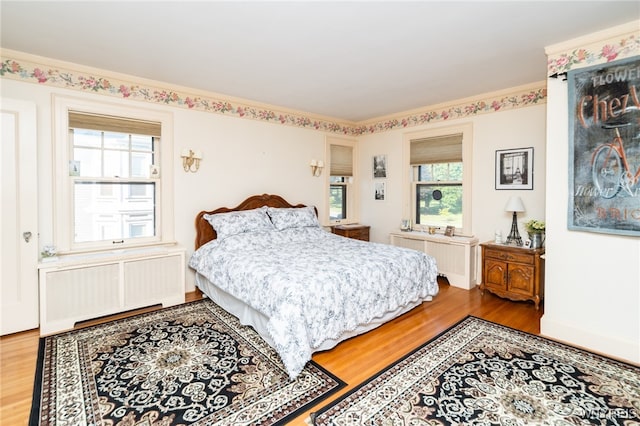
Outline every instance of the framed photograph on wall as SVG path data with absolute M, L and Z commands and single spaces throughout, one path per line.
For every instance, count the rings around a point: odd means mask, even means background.
M 385 200 L 386 192 L 386 184 L 385 180 L 380 182 L 374 182 L 374 199 L 376 200 L 383 201 Z
M 387 178 L 387 159 L 386 155 L 375 155 L 373 158 L 373 178 Z
M 515 149 L 501 150 L 496 150 L 495 167 L 495 190 L 533 190 L 533 147 Z

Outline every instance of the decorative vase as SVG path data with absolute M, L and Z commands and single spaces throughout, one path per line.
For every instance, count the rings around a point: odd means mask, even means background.
M 544 234 L 542 233 L 529 233 L 529 238 L 531 242 L 530 248 L 533 249 L 542 248 L 544 245 Z

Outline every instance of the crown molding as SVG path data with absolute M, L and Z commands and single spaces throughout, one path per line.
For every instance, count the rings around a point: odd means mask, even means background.
M 254 102 L 248 100 L 142 78 L 10 50 L 4 48 L 0 54 L 0 77 L 25 82 L 80 91 L 134 101 L 144 102 L 218 114 L 243 119 L 248 119 L 342 135 L 353 136 L 375 133 L 445 121 L 529 106 L 546 102 L 546 83 L 541 82 L 413 110 L 361 122 L 351 122 Z
M 546 82 L 542 81 L 506 89 L 435 105 L 425 108 L 420 108 L 356 124 L 355 133 L 359 135 L 371 133 L 375 133 L 403 128 L 413 127 L 438 122 L 444 122 L 488 113 L 492 113 L 546 103 L 547 92 L 546 87 Z

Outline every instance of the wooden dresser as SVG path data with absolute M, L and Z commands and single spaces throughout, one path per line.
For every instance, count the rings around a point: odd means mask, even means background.
M 363 225 L 357 224 L 351 224 L 349 225 L 336 225 L 331 227 L 331 232 L 335 234 L 350 238 L 356 239 L 364 241 L 369 241 L 370 235 L 370 226 Z
M 546 252 L 544 248 L 534 249 L 498 244 L 491 242 L 481 243 L 482 253 L 482 282 L 479 287 L 483 295 L 486 290 L 499 296 L 513 300 L 533 300 L 537 310 L 544 296 L 544 258 L 540 257 Z

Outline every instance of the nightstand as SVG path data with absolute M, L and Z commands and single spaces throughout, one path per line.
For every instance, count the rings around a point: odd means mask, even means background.
M 542 255 L 546 252 L 544 248 L 533 249 L 487 242 L 482 244 L 482 282 L 479 287 L 483 295 L 486 290 L 499 296 L 513 300 L 530 300 L 534 301 L 536 309 L 539 309 L 539 305 L 544 296 L 544 259 Z
M 370 226 L 363 225 L 357 224 L 352 224 L 348 225 L 336 225 L 331 227 L 331 231 L 332 233 L 346 237 L 364 241 L 369 241 L 369 236 Z

